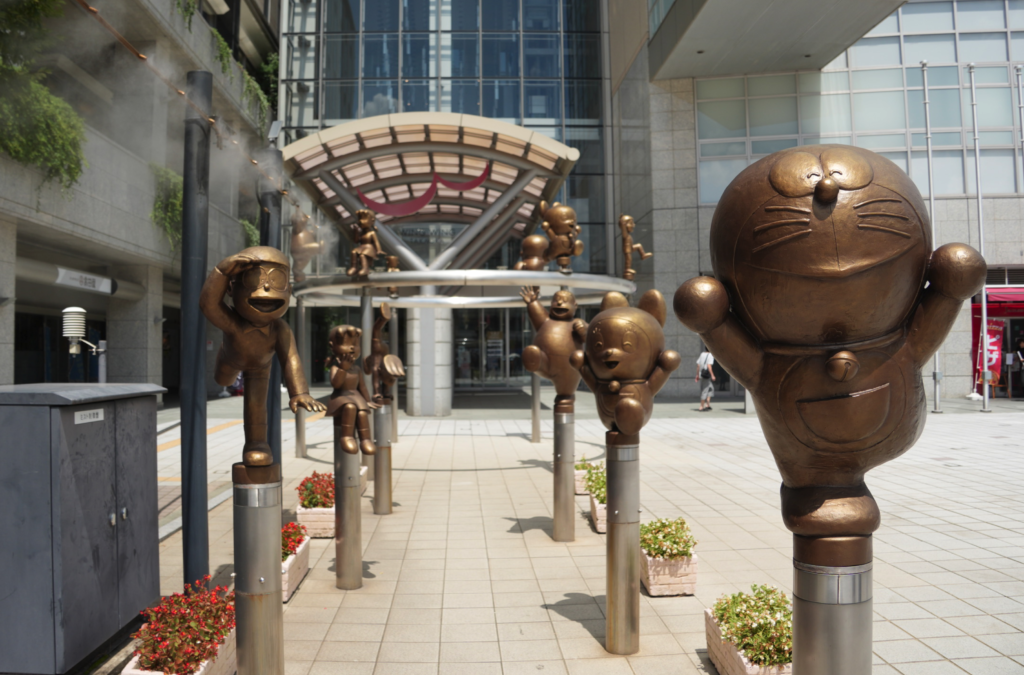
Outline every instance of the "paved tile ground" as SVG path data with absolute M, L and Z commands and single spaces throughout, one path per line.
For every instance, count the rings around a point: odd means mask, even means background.
M 720 594 L 746 589 L 752 583 L 772 583 L 789 591 L 791 582 L 790 537 L 779 519 L 778 474 L 755 418 L 717 412 L 712 415 L 654 419 L 644 432 L 641 453 L 643 518 L 685 516 L 697 533 L 700 570 L 696 597 L 642 599 L 641 654 L 627 658 L 611 656 L 602 650 L 605 579 L 604 537 L 593 532 L 586 519 L 589 503 L 578 497 L 577 541 L 563 545 L 550 540 L 551 466 L 551 415 L 545 415 L 543 444 L 530 444 L 528 420 L 402 420 L 394 452 L 395 514 L 374 517 L 368 497 L 363 501 L 364 588 L 347 592 L 334 589 L 334 540 L 314 540 L 311 571 L 284 612 L 288 675 L 352 674 L 652 674 L 716 672 L 706 659 L 702 613 Z M 954 414 L 931 416 L 923 437 L 909 454 L 869 474 L 868 482 L 882 509 L 883 524 L 875 539 L 875 675 L 1024 673 L 1024 438 L 1024 414 Z M 298 481 L 312 470 L 331 470 L 330 420 L 321 420 L 309 426 L 310 459 L 295 459 L 289 442 L 285 449 L 285 518 L 292 518 Z M 231 504 L 225 503 L 211 511 L 211 566 L 221 582 L 231 581 Z M 181 589 L 181 545 L 179 532 L 161 542 L 164 592 Z M 595 419 L 577 422 L 577 455 L 603 459 L 603 430 Z M 235 460 L 226 446 L 240 447 L 241 428 L 224 429 L 224 461 Z

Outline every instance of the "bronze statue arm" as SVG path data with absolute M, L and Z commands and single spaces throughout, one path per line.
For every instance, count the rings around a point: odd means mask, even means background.
M 933 251 L 926 276 L 929 286 L 922 292 L 920 302 L 913 315 L 907 342 L 917 367 L 922 367 L 940 346 L 948 334 L 959 313 L 962 303 L 978 292 L 984 283 L 987 270 L 987 265 L 979 253 L 971 247 L 964 244 L 947 244 Z
M 372 409 L 377 409 L 381 407 L 381 404 L 375 401 L 374 397 L 369 394 L 364 377 L 361 374 L 358 379 L 357 390 L 367 402 L 368 407 Z M 367 360 L 368 359 L 364 359 L 364 366 Z
M 311 412 L 318 412 L 326 410 L 326 406 L 310 396 L 307 383 L 292 332 L 287 324 L 282 319 L 277 319 L 275 328 L 277 332 L 276 352 L 282 367 L 282 379 L 288 390 L 290 398 L 289 406 L 293 413 L 301 406 Z
M 234 332 L 237 327 L 237 315 L 223 300 L 229 286 L 229 277 L 222 273 L 216 266 L 210 273 L 201 290 L 200 299 L 200 308 L 207 319 L 219 329 L 225 332 Z
M 597 380 L 590 369 L 587 363 L 586 355 L 584 350 L 575 350 L 570 356 L 570 365 L 579 371 L 583 380 L 591 391 L 596 393 Z
M 548 318 L 548 313 L 539 301 L 539 294 L 538 289 L 531 287 L 523 287 L 519 293 L 527 305 L 528 315 L 535 331 L 539 330 L 543 324 Z
M 347 371 L 341 368 L 335 359 L 331 366 L 330 373 L 330 381 L 333 389 L 341 389 L 344 385 Z
M 668 381 L 670 376 L 679 366 L 681 362 L 681 358 L 677 351 L 671 350 L 667 350 L 660 353 L 657 363 L 648 380 L 648 385 L 651 390 L 651 394 L 654 395 L 658 393 Z
M 728 292 L 720 282 L 710 277 L 698 277 L 683 283 L 675 293 L 673 307 L 678 319 L 689 329 L 699 334 L 717 361 L 745 388 L 753 390 L 757 388 L 764 360 L 764 354 L 754 339 L 731 313 Z

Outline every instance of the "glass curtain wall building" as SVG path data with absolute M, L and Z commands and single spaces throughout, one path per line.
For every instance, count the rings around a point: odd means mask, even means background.
M 602 32 L 601 3 L 591 0 L 291 0 L 282 44 L 285 74 L 280 87 L 285 143 L 347 121 L 390 113 L 430 111 L 479 115 L 530 128 L 580 150 L 581 156 L 557 199 L 575 208 L 585 244 L 585 253 L 573 265 L 580 272 L 605 273 L 608 267 L 607 247 L 605 113 L 608 84 L 603 69 L 605 36 Z M 532 338 L 524 310 L 460 310 L 453 312 L 455 386 L 510 386 L 528 381 L 518 356 Z M 414 249 L 426 253 L 436 247 L 426 240 L 437 234 L 445 244 L 465 225 L 421 223 L 403 234 Z M 486 268 L 511 267 L 519 258 L 519 241 L 513 239 L 482 266 Z
M 1015 64 L 1024 63 L 1024 0 L 961 0 L 955 1 L 906 3 L 821 72 L 798 72 L 760 76 L 700 79 L 695 82 L 699 155 L 699 201 L 707 205 L 717 202 L 725 187 L 744 167 L 761 157 L 784 148 L 817 143 L 853 144 L 881 153 L 910 173 L 924 196 L 928 194 L 921 60 L 927 60 L 936 196 L 962 196 L 975 194 L 972 109 L 968 63 L 974 63 L 984 196 L 1012 195 L 1024 191 L 1024 179 L 1020 174 L 1020 119 L 1018 115 Z

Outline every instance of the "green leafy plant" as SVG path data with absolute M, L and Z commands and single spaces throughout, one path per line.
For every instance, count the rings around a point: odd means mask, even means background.
M 732 643 L 751 663 L 761 666 L 776 666 L 792 662 L 792 608 L 788 596 L 777 588 L 764 585 L 752 585 L 750 594 L 741 592 L 719 598 L 712 610 L 724 639 Z
M 264 60 L 259 69 L 259 81 L 262 89 L 268 98 L 270 109 L 276 111 L 278 104 L 278 86 L 279 64 L 279 56 L 278 52 L 270 52 Z
M 243 101 L 248 105 L 256 108 L 256 114 L 259 128 L 261 132 L 265 130 L 267 126 L 267 122 L 270 105 L 269 100 L 258 82 L 246 70 L 241 70 L 243 81 Z
M 154 164 L 149 165 L 155 177 L 155 194 L 153 207 L 150 216 L 152 222 L 165 233 L 171 246 L 172 251 L 176 250 L 182 239 L 183 191 L 183 178 L 173 170 Z
M 286 524 L 282 529 L 282 562 L 284 562 L 288 557 L 297 553 L 298 549 L 306 538 L 306 527 L 292 522 Z
M 640 525 L 640 539 L 641 547 L 650 557 L 673 560 L 690 557 L 697 542 L 683 517 L 676 519 L 659 519 Z
M 142 612 L 147 622 L 132 637 L 140 641 L 135 653 L 139 658 L 139 665 L 142 669 L 178 675 L 189 675 L 198 671 L 203 662 L 216 658 L 220 647 L 235 625 L 234 593 L 229 593 L 227 588 L 219 586 L 207 591 L 205 584 L 212 578 L 208 575 L 203 579 L 186 586 L 184 592 L 165 597 L 158 605 Z
M 210 34 L 213 36 L 216 52 L 215 57 L 220 66 L 222 73 L 228 76 L 231 82 L 234 76 L 232 66 L 234 62 L 232 51 L 229 45 L 222 35 L 214 27 L 209 27 Z
M 586 458 L 584 454 L 580 462 L 575 463 L 574 469 L 578 471 L 585 471 L 596 465 L 586 461 Z
M 258 246 L 260 241 L 260 233 L 258 228 L 254 221 L 250 219 L 243 218 L 238 220 L 243 229 L 246 243 L 246 247 L 251 247 Z
M 177 12 L 185 21 L 190 33 L 192 30 L 192 20 L 194 16 L 198 11 L 200 6 L 200 0 L 175 0 L 175 8 Z
M 588 491 L 598 504 L 606 504 L 607 496 L 607 483 L 606 472 L 603 463 L 589 465 L 587 470 L 586 483 Z
M 332 508 L 335 504 L 335 490 L 334 477 L 332 473 L 319 473 L 314 471 L 312 475 L 304 478 L 297 489 L 299 496 L 300 505 L 304 508 Z

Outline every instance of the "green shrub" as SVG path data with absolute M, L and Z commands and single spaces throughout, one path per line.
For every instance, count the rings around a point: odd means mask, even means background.
M 660 519 L 641 524 L 640 531 L 640 540 L 642 549 L 651 557 L 672 560 L 690 557 L 697 543 L 684 518 L 675 519 Z
M 750 594 L 741 592 L 719 598 L 712 611 L 724 638 L 739 649 L 751 663 L 761 666 L 777 666 L 792 662 L 792 608 L 788 596 L 776 588 L 763 585 L 752 585 Z
M 254 247 L 260 245 L 260 233 L 258 228 L 252 219 L 240 218 L 239 222 L 243 229 L 246 243 L 246 247 Z
M 575 470 L 588 470 L 595 465 L 593 463 L 587 462 L 585 455 L 581 458 L 581 461 L 574 464 Z
M 153 207 L 150 216 L 152 222 L 165 233 L 171 246 L 173 252 L 182 241 L 183 199 L 183 178 L 173 170 L 151 163 L 150 168 L 155 177 L 156 185 Z
M 588 491 L 595 500 L 600 504 L 606 504 L 607 496 L 607 482 L 605 469 L 603 463 L 591 465 L 587 470 L 586 483 Z

